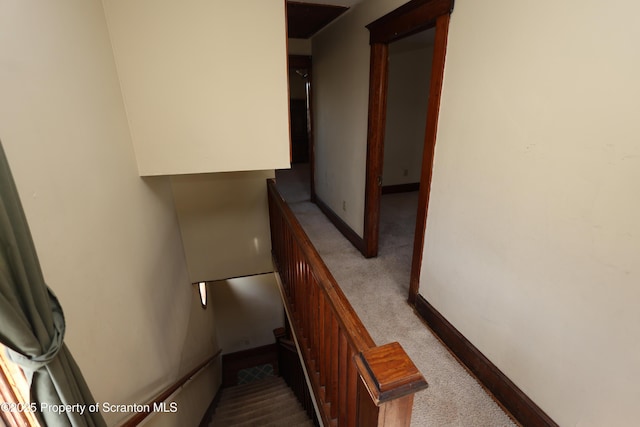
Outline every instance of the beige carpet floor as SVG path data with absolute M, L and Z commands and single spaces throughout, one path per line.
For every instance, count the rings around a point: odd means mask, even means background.
M 453 426 L 478 427 L 515 426 L 513 422 L 478 383 L 450 353 L 414 313 L 407 303 L 408 288 L 417 202 L 417 192 L 386 195 L 382 197 L 379 257 L 372 259 L 365 259 L 335 228 L 309 199 L 308 180 L 308 166 L 296 165 L 290 170 L 277 171 L 276 176 L 278 187 L 363 322 L 378 345 L 396 341 L 400 343 L 429 382 L 429 387 L 416 395 L 411 427 L 433 426 L 438 427 Z

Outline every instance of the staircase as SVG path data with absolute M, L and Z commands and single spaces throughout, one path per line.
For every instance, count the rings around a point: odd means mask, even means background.
M 243 427 L 253 426 L 260 427 L 313 427 L 313 423 L 308 417 L 291 390 L 282 378 L 271 376 L 255 382 L 226 388 L 221 391 L 221 397 L 209 427 L 226 427 L 230 426 Z

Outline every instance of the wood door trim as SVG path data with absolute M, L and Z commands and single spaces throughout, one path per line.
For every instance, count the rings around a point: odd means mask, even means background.
M 383 166 L 384 142 L 387 95 L 388 65 L 388 44 L 405 37 L 435 26 L 436 32 L 427 116 L 419 200 L 409 294 L 408 300 L 413 306 L 417 292 L 421 264 L 432 168 L 445 57 L 449 17 L 453 7 L 453 0 L 413 0 L 369 24 L 371 52 L 370 59 L 370 82 L 365 194 L 365 211 L 363 236 L 365 257 L 377 256 L 378 248 L 381 189 L 381 181 Z
M 370 67 L 369 109 L 366 169 L 365 206 L 364 229 L 363 235 L 364 245 L 363 255 L 368 258 L 377 256 L 378 248 L 381 188 L 382 180 L 382 169 L 384 150 L 384 141 L 386 117 L 388 71 L 388 44 L 384 43 L 371 43 Z
M 453 0 L 413 0 L 401 6 L 384 16 L 371 23 L 366 26 L 370 32 L 370 44 L 379 43 L 389 43 L 433 27 L 438 16 L 451 14 L 453 7 Z
M 438 121 L 445 62 L 449 21 L 450 14 L 439 16 L 436 23 L 436 28 L 429 99 L 424 143 L 417 216 L 416 223 L 408 300 L 411 305 L 415 305 L 416 297 L 418 293 L 424 247 L 427 216 L 429 203 Z

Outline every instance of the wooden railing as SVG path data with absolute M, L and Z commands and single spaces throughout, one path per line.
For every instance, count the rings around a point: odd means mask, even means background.
M 309 418 L 313 420 L 314 426 L 318 427 L 319 423 L 311 391 L 307 385 L 306 379 L 297 348 L 295 343 L 288 334 L 288 328 L 278 328 L 274 330 L 274 335 L 276 341 L 278 356 L 278 370 L 279 374 L 285 381 L 292 391 L 307 414 Z
M 288 206 L 278 192 L 273 179 L 267 182 L 271 229 L 272 251 L 286 311 L 300 349 L 324 426 L 356 426 L 361 427 L 386 426 L 409 426 L 414 393 L 426 387 L 427 383 L 398 342 L 377 347 L 369 334 Z

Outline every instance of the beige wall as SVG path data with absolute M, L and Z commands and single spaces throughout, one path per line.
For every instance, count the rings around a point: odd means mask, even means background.
M 598 426 L 636 424 L 639 392 L 640 279 L 640 120 L 640 57 L 637 42 L 640 38 L 637 22 L 640 6 L 631 2 L 527 2 L 458 0 L 451 21 L 420 291 L 430 302 L 560 425 Z
M 289 55 L 312 55 L 312 46 L 311 39 L 306 39 L 288 38 L 288 44 L 287 49 Z
M 562 425 L 631 425 L 636 418 L 634 409 L 640 394 L 633 380 L 640 377 L 639 349 L 640 317 L 636 302 L 640 299 L 640 204 L 638 200 L 640 176 L 637 112 L 640 108 L 640 60 L 636 43 L 640 35 L 635 20 L 640 7 L 630 3 L 564 2 L 515 3 L 504 0 L 483 2 L 457 1 L 451 23 L 420 292 L 451 322 L 553 418 Z M 368 33 L 363 26 L 404 2 L 362 2 L 313 39 L 317 157 L 316 183 L 318 194 L 357 232 L 362 233 L 369 61 Z M 340 205 L 344 199 L 351 210 L 343 213 Z
M 149 0 L 103 0 L 129 121 L 140 175 L 176 174 L 289 168 L 288 103 L 287 95 L 285 3 L 281 0 L 212 1 L 194 0 L 180 2 Z
M 211 292 L 211 301 L 216 313 L 218 326 L 217 330 L 219 342 L 224 354 L 232 353 L 274 343 L 273 329 L 284 326 L 284 309 L 276 280 L 273 274 L 258 275 L 214 282 L 208 285 Z
M 217 350 L 213 310 L 201 310 L 195 291 L 189 282 L 169 180 L 165 178 L 140 179 L 138 175 L 102 6 L 99 1 L 61 0 L 56 2 L 15 0 L 0 3 L 0 133 L 22 200 L 47 282 L 60 299 L 67 319 L 66 342 L 77 360 L 97 401 L 119 403 L 141 403 L 177 379 Z M 178 399 L 186 405 L 178 413 L 186 425 L 204 412 L 203 402 L 212 398 L 220 375 L 214 366 L 209 372 L 210 380 L 187 387 Z M 127 414 L 106 414 L 106 420 L 112 425 Z
M 362 237 L 364 214 L 365 172 L 367 129 L 369 70 L 369 32 L 364 26 L 405 2 L 401 0 L 369 0 L 353 7 L 312 39 L 313 57 L 313 88 L 316 167 L 315 176 L 316 191 L 319 197 L 357 233 Z
M 207 408 L 211 403 L 211 396 L 195 391 L 204 389 L 208 387 L 213 383 L 220 384 L 220 375 L 218 374 L 220 367 L 220 357 L 214 366 L 212 366 L 185 385 L 184 389 L 176 395 L 169 398 L 166 404 L 174 403 L 177 405 L 178 411 L 174 413 L 169 412 L 152 414 L 141 426 L 148 427 L 180 427 L 199 426 L 202 419 L 202 407 Z M 194 390 L 192 393 L 185 392 Z
M 275 177 L 274 170 L 174 176 L 171 180 L 191 282 L 208 281 L 265 273 L 273 271 L 266 186 L 266 179 Z
M 384 148 L 383 173 L 383 186 L 420 182 L 421 169 L 427 108 L 433 51 L 433 45 L 426 46 L 420 43 L 405 41 L 410 39 L 406 39 L 391 44 L 389 51 L 389 70 L 387 100 L 387 109 Z

